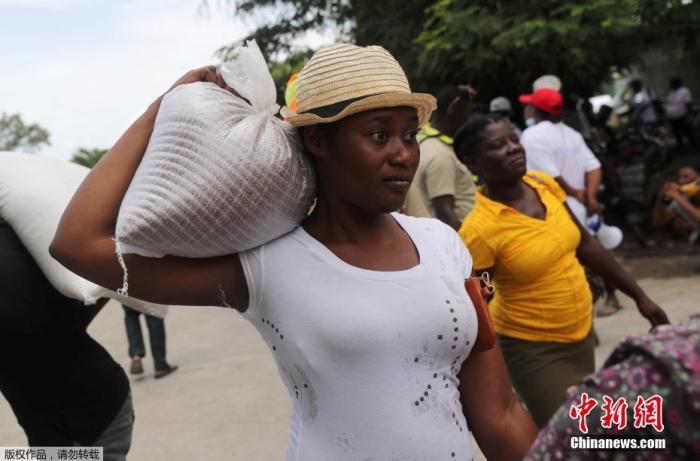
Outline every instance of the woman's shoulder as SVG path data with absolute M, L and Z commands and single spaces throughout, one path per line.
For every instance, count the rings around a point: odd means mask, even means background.
M 304 233 L 303 228 L 299 225 L 290 231 L 256 247 L 242 251 L 240 254 L 251 255 L 259 255 L 263 253 L 269 254 L 282 251 L 285 252 L 295 247 L 303 248 L 304 244 Z
M 490 246 L 494 244 L 492 241 L 495 237 L 501 235 L 498 229 L 499 223 L 497 219 L 493 219 L 493 216 L 485 213 L 479 213 L 475 214 L 476 208 L 469 214 L 457 233 L 468 248 L 480 242 Z
M 455 231 L 440 220 L 435 218 L 410 216 L 402 213 L 394 212 L 392 215 L 402 227 L 408 231 L 425 232 L 423 231 L 445 233 L 449 231 Z
M 430 248 L 437 251 L 429 252 L 435 256 L 428 259 L 436 258 L 454 266 L 459 272 L 461 276 L 466 276 L 471 272 L 472 266 L 472 257 L 465 243 L 457 232 L 453 228 L 439 220 L 434 218 L 418 218 L 395 213 L 394 215 L 401 226 L 414 237 L 419 237 L 414 239 L 414 243 L 418 246 Z
M 530 179 L 536 182 L 537 184 L 549 186 L 551 183 L 555 182 L 552 176 L 542 171 L 536 170 L 527 170 L 525 177 Z
M 497 212 L 490 208 L 486 202 L 477 198 L 476 204 L 470 213 L 467 215 L 460 228 L 459 233 L 461 235 L 465 232 L 482 232 L 499 225 L 499 221 L 497 218 Z
M 451 247 L 456 240 L 461 240 L 458 233 L 450 226 L 435 218 L 422 218 L 409 216 L 399 213 L 391 214 L 396 218 L 398 223 L 411 235 L 425 237 L 418 239 L 439 246 L 446 246 Z M 415 243 L 420 245 L 420 242 Z
M 562 201 L 567 197 L 565 192 L 552 176 L 544 172 L 536 170 L 528 170 L 524 178 L 523 179 L 536 189 L 541 194 L 542 190 L 548 192 L 554 195 L 559 201 Z

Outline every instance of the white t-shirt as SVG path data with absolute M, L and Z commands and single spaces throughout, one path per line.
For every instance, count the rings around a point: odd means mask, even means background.
M 651 124 L 657 122 L 657 116 L 652 101 L 652 95 L 645 88 L 640 91 L 633 94 L 630 100 L 630 107 L 639 121 Z
M 585 189 L 585 173 L 601 168 L 601 164 L 586 144 L 581 134 L 569 127 L 563 123 L 553 123 L 549 121 L 541 121 L 534 126 L 526 129 L 523 133 L 520 141 L 526 153 L 527 169 L 542 171 L 555 178 L 560 176 L 575 189 Z M 585 225 L 587 214 L 585 206 L 573 197 L 567 196 L 566 202 L 580 222 Z
M 693 100 L 690 91 L 685 87 L 681 87 L 677 89 L 670 91 L 667 97 L 666 106 L 666 113 L 669 119 L 678 119 L 684 117 L 687 113 L 687 104 Z
M 300 227 L 288 234 L 260 247 L 240 254 L 249 289 L 249 307 L 243 315 L 256 327 L 271 350 L 292 402 L 291 426 L 286 461 L 405 460 L 419 461 L 450 460 L 471 460 L 473 455 L 468 428 L 459 399 L 457 375 L 475 340 L 477 329 L 476 313 L 464 287 L 464 280 L 471 272 L 472 260 L 458 234 L 439 220 L 392 214 L 413 241 L 420 257 L 419 265 L 400 271 L 375 271 L 359 268 L 346 263 Z

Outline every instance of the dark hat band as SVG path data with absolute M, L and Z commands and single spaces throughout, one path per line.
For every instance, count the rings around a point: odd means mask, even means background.
M 316 108 L 311 109 L 301 113 L 310 113 L 317 116 L 321 118 L 331 118 L 336 116 L 344 110 L 350 105 L 356 102 L 375 95 L 376 94 L 371 94 L 339 102 Z

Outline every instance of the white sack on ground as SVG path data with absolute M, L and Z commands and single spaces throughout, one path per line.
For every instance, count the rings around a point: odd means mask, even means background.
M 265 62 L 255 42 L 248 42 L 247 47 L 240 47 L 237 59 L 222 66 L 221 72 L 228 85 L 237 90 L 249 103 L 214 84 L 202 82 L 179 86 L 164 97 L 156 120 L 154 130 L 142 161 L 123 200 L 117 221 L 116 236 L 119 251 L 154 257 L 169 255 L 188 257 L 209 257 L 235 253 L 266 243 L 294 229 L 306 215 L 314 197 L 315 181 L 312 166 L 305 156 L 293 127 L 274 116 L 278 110 L 275 87 Z
M 11 152 L 0 152 L 0 215 L 12 228 L 51 284 L 61 293 L 67 297 L 81 301 L 86 304 L 94 304 L 99 298 L 108 297 L 122 301 L 142 312 L 161 317 L 166 315 L 168 307 L 121 296 L 116 293 L 80 277 L 67 269 L 51 257 L 48 250 L 63 212 L 75 192 L 89 171 L 86 167 L 64 161 L 35 155 Z

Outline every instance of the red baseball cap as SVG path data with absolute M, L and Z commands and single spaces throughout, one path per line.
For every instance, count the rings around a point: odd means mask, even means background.
M 563 99 L 560 92 L 549 88 L 541 88 L 531 94 L 526 94 L 519 96 L 519 102 L 526 104 L 530 104 L 538 109 L 555 116 L 560 115 L 563 107 Z

